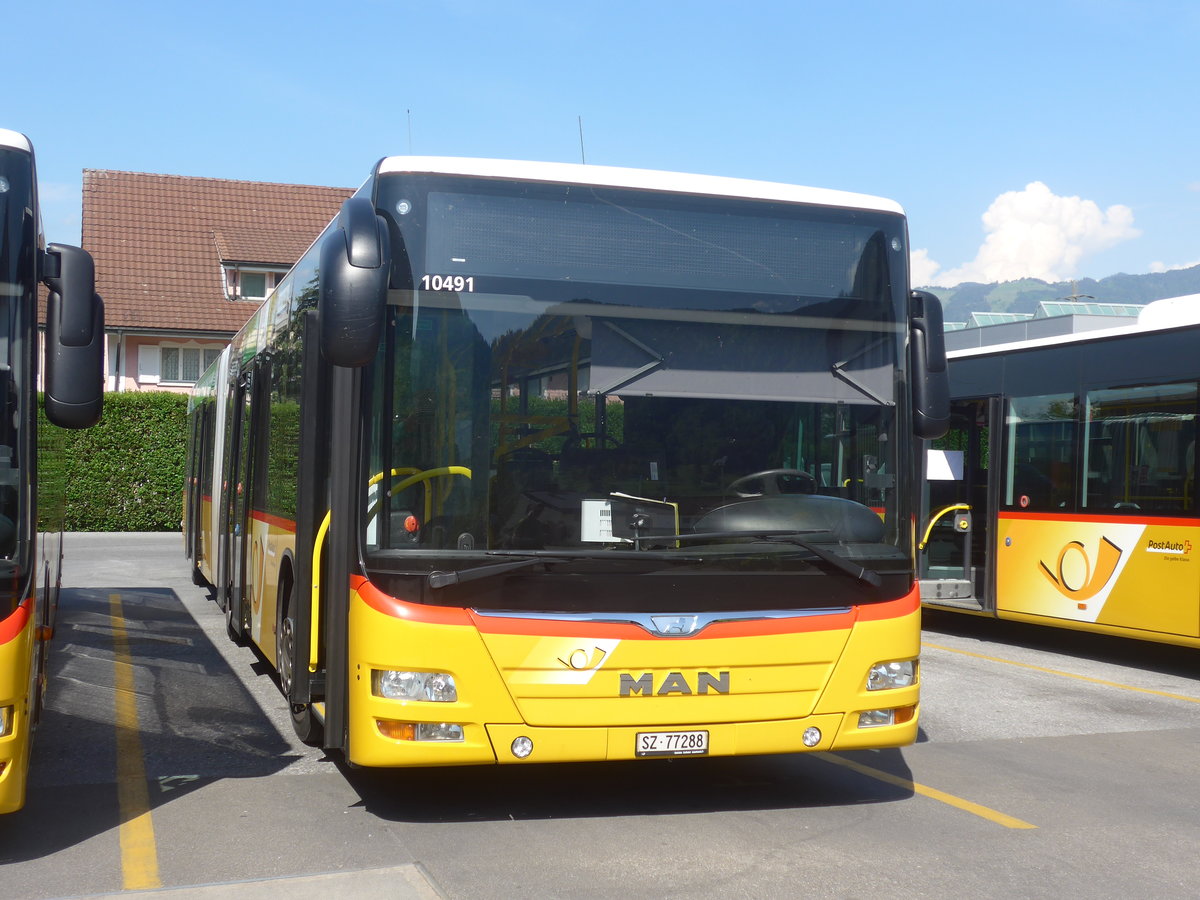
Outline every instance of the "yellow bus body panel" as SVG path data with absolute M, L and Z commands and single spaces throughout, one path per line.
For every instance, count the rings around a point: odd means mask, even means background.
M 477 628 L 463 612 L 464 625 L 406 619 L 379 611 L 352 590 L 350 608 L 349 761 L 364 766 L 420 766 L 523 762 L 509 751 L 514 737 L 530 737 L 535 747 L 527 762 L 635 759 L 635 735 L 651 730 L 703 730 L 709 733 L 709 756 L 903 746 L 916 740 L 919 685 L 885 691 L 866 691 L 867 673 L 873 664 L 919 657 L 919 609 L 914 597 L 905 614 L 856 622 L 850 613 L 783 620 L 800 629 L 720 637 L 654 638 L 636 626 L 602 627 L 536 620 L 475 617 Z M 371 672 L 377 670 L 448 672 L 456 679 L 458 702 L 402 701 L 373 696 Z M 384 735 L 379 723 L 455 723 L 463 728 L 463 741 L 398 740 Z M 860 711 L 903 708 L 910 717 L 901 724 L 859 728 Z M 801 737 L 813 725 L 822 731 L 820 743 L 806 748 Z
M 33 617 L 18 609 L 12 616 L 26 617 L 24 624 L 15 635 L 0 645 L 0 707 L 8 707 L 11 725 L 8 734 L 0 738 L 0 814 L 16 811 L 24 805 L 31 744 L 30 708 L 34 627 Z M 0 632 L 7 625 L 15 625 L 17 620 L 0 622 Z
M 251 515 L 248 527 L 250 540 L 247 549 L 246 589 L 249 602 L 250 638 L 266 657 L 278 666 L 278 654 L 276 628 L 277 621 L 281 564 L 287 552 L 294 551 L 295 539 L 294 526 L 281 524 L 282 520 L 268 520 L 259 513 Z
M 1080 629 L 1163 640 L 1175 635 L 1179 643 L 1195 646 L 1200 635 L 1200 526 L 1186 520 L 1168 519 L 1138 522 L 1116 517 L 1082 517 L 1069 521 L 1043 515 L 1001 515 L 997 531 L 997 612 L 1000 617 L 1030 621 L 1059 620 L 1055 623 Z

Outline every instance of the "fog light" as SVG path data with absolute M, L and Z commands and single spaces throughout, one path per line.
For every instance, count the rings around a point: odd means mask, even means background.
M 446 723 L 419 723 L 403 722 L 386 719 L 376 719 L 377 728 L 383 736 L 393 740 L 436 742 L 462 742 L 464 738 L 463 728 L 460 724 Z
M 416 740 L 425 741 L 460 742 L 464 740 L 464 733 L 461 724 L 443 723 L 418 723 Z
M 858 728 L 868 728 L 886 726 L 895 724 L 894 710 L 890 709 L 884 710 L 873 710 L 860 713 Z
M 816 746 L 820 743 L 822 736 L 821 731 L 815 727 L 809 727 L 802 733 L 802 741 L 806 747 L 812 748 Z
M 448 673 L 387 670 L 372 670 L 372 692 L 377 696 L 389 699 L 414 700 L 440 702 L 454 702 L 458 700 L 455 678 Z
M 533 741 L 524 735 L 513 740 L 510 748 L 513 755 L 519 759 L 525 759 L 529 757 L 533 750 Z
M 917 666 L 915 660 L 907 660 L 882 663 L 878 663 L 872 666 L 869 672 L 866 685 L 867 689 L 871 691 L 908 687 L 914 684 Z

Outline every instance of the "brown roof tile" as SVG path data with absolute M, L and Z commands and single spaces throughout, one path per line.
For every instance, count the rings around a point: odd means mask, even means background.
M 290 267 L 336 214 L 351 189 L 84 169 L 83 178 L 83 245 L 95 258 L 97 291 L 105 301 L 106 328 L 236 332 L 257 307 L 251 302 L 225 300 L 221 277 L 221 261 Z

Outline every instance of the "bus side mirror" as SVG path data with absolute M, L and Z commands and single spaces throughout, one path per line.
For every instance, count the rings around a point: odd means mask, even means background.
M 374 357 L 380 336 L 387 296 L 391 251 L 386 222 L 377 214 L 370 200 L 362 196 L 347 198 L 342 207 L 335 227 L 320 248 L 320 287 L 318 303 L 321 351 L 331 365 L 353 368 L 364 366 Z
M 937 439 L 948 431 L 950 416 L 949 387 L 941 303 L 936 296 L 927 292 L 913 291 L 911 295 L 910 336 L 909 346 L 914 430 L 917 437 L 924 439 Z
M 95 292 L 94 262 L 89 252 L 77 247 L 50 243 L 45 250 L 42 280 L 49 289 L 45 341 L 44 399 L 46 416 L 50 422 L 61 427 L 77 429 L 91 426 L 99 420 L 103 407 L 104 327 L 103 301 Z

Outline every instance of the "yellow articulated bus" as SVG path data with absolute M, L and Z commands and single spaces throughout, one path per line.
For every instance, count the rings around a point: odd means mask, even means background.
M 1200 509 L 1197 505 L 1195 454 L 1200 397 L 1200 295 L 1159 300 L 1142 309 L 1136 325 L 954 351 L 949 354 L 952 412 L 949 433 L 928 448 L 929 480 L 922 481 L 921 593 L 928 606 L 1200 648 Z
M 408 157 L 384 159 L 200 382 L 193 397 L 184 540 L 196 580 L 212 583 L 233 637 L 252 641 L 277 668 L 299 734 L 364 766 L 420 766 L 744 754 L 897 746 L 915 740 L 918 710 L 919 600 L 915 579 L 914 436 L 940 435 L 948 412 L 939 301 L 909 289 L 906 220 L 896 203 L 862 195 L 732 179 L 564 164 Z
M 64 490 L 61 455 L 52 451 L 53 433 L 43 435 L 44 449 L 38 451 L 37 410 L 39 332 L 37 295 L 39 282 L 49 287 L 43 380 L 46 418 L 54 425 L 77 429 L 94 423 L 100 416 L 102 399 L 103 309 L 94 292 L 94 271 L 90 255 L 78 248 L 56 244 L 45 245 L 41 231 L 33 148 L 24 134 L 0 128 L 0 394 L 5 397 L 5 413 L 0 418 L 0 813 L 14 812 L 24 805 L 33 734 L 44 693 L 47 643 L 53 632 L 61 564 L 61 531 Z

